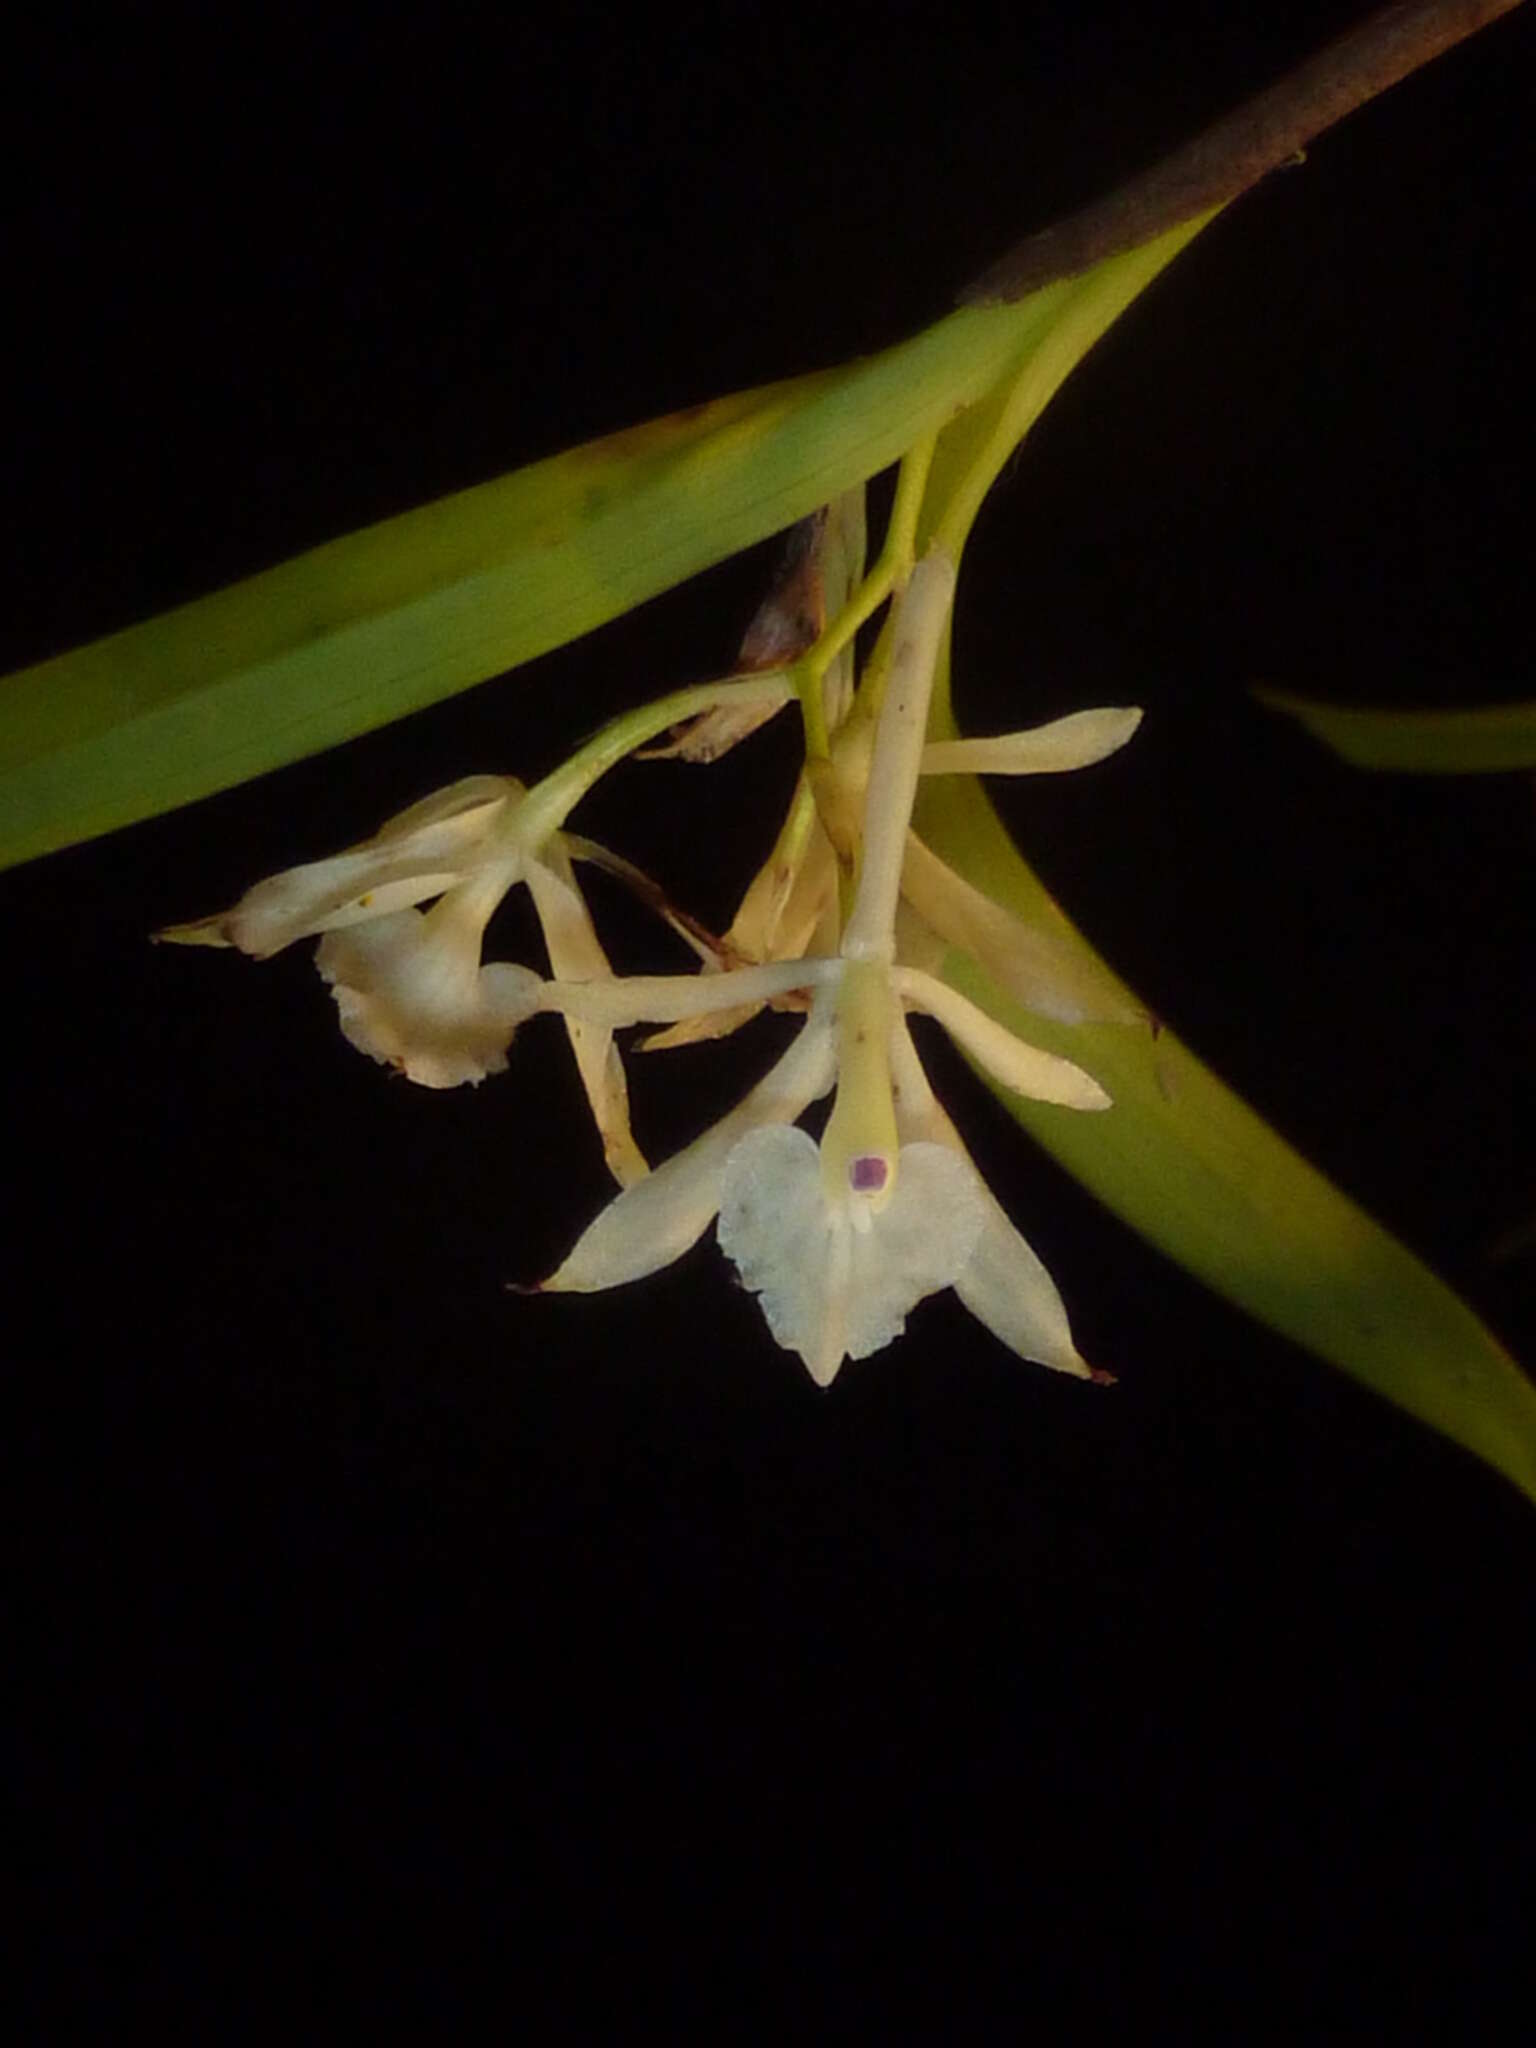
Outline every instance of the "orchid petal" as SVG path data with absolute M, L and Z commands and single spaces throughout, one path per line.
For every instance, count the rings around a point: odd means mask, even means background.
M 1028 1008 L 1064 1023 L 1111 1022 L 1146 1025 L 1147 1015 L 1081 944 L 1074 944 L 1048 930 L 1028 926 L 949 867 L 914 833 L 907 834 L 901 889 L 906 902 L 946 943 L 972 956 L 998 986 Z
M 460 779 L 417 800 L 385 821 L 369 844 L 413 839 L 435 827 L 462 831 L 472 840 L 483 833 L 487 815 L 495 806 L 521 802 L 527 791 L 518 778 L 478 774 Z
M 920 1299 L 954 1283 L 971 1257 L 986 1219 L 975 1172 L 942 1147 L 923 1143 L 902 1150 L 892 1198 L 876 1216 L 858 1216 L 851 1203 L 826 1200 L 819 1146 L 794 1126 L 757 1130 L 737 1143 L 726 1164 L 721 1190 L 719 1240 L 747 1287 L 758 1295 L 771 1331 L 782 1347 L 798 1352 L 818 1384 L 829 1385 L 845 1357 L 863 1358 L 885 1347 L 902 1332 L 907 1315 Z
M 828 910 L 837 904 L 837 858 L 811 803 L 803 778 L 770 857 L 747 887 L 727 936 L 729 944 L 749 961 L 766 961 L 797 957 L 812 948 L 813 940 L 825 930 Z
M 1030 1046 L 938 979 L 912 968 L 896 968 L 891 975 L 894 987 L 908 1004 L 934 1017 L 956 1042 L 1003 1087 L 1036 1100 L 1081 1110 L 1102 1110 L 1111 1107 L 1111 1099 L 1098 1082 L 1071 1061 Z
M 267 958 L 300 939 L 343 928 L 441 896 L 472 869 L 510 806 L 521 799 L 521 786 L 510 779 L 481 776 L 463 780 L 409 808 L 386 823 L 372 839 L 325 860 L 303 864 L 257 883 L 228 911 L 196 923 L 168 928 L 157 936 L 172 943 L 231 945 L 256 958 Z
M 966 738 L 928 743 L 922 754 L 921 774 L 958 773 L 1017 775 L 1064 772 L 1086 767 L 1107 757 L 1129 742 L 1144 715 L 1139 707 L 1106 707 L 1079 711 L 1031 729 L 1001 736 Z
M 819 822 L 813 818 L 809 839 L 795 865 L 785 865 L 778 847 L 749 887 L 726 938 L 727 947 L 750 962 L 767 965 L 835 952 L 838 903 L 836 858 Z M 768 996 L 708 1014 L 695 1014 L 642 1041 L 644 1051 L 667 1049 L 725 1036 L 741 1028 L 774 997 Z
M 644 1022 L 669 1022 L 730 1009 L 739 1004 L 769 1001 L 836 979 L 842 964 L 834 960 L 800 960 L 770 963 L 714 974 L 644 977 L 546 983 L 541 999 L 544 1009 L 616 1028 Z
M 164 928 L 155 934 L 157 942 L 237 948 L 253 958 L 266 959 L 298 940 L 402 910 L 443 894 L 462 878 L 458 868 L 422 869 L 418 861 L 379 850 L 348 853 L 291 869 L 254 885 L 231 909 L 200 920 Z
M 954 1283 L 957 1295 L 969 1312 L 1018 1357 L 1083 1380 L 1096 1377 L 1093 1370 L 1075 1348 L 1064 1303 L 1046 1267 L 985 1186 L 977 1180 L 986 1197 L 987 1217 L 970 1260 Z
M 557 836 L 548 842 L 539 857 L 526 862 L 525 875 L 545 940 L 553 973 L 560 978 L 579 980 L 611 978 L 611 969 L 574 876 L 568 853 Z M 633 1137 L 630 1125 L 627 1083 L 612 1028 L 567 1015 L 565 1025 L 584 1088 L 604 1146 L 606 1163 L 621 1187 L 630 1185 L 648 1173 L 648 1166 Z
M 808 830 L 796 850 L 794 827 L 799 793 L 771 856 L 749 886 L 724 941 L 723 952 L 753 964 L 767 965 L 812 955 L 829 956 L 836 951 L 838 903 L 836 859 L 812 808 Z M 730 1035 L 751 1020 L 770 1001 L 784 1002 L 784 995 L 770 995 L 714 1012 L 690 1016 L 642 1040 L 643 1051 L 670 1049 Z M 706 965 L 705 973 L 724 971 L 716 961 Z M 809 791 L 800 787 L 809 806 Z
M 753 1019 L 765 1006 L 761 1003 L 751 1003 L 688 1018 L 649 1034 L 633 1048 L 645 1052 L 674 1049 L 693 1044 L 713 1041 L 731 1035 Z
M 904 1022 L 893 1031 L 891 1051 L 898 1126 L 904 1149 L 919 1143 L 942 1144 L 970 1166 L 984 1211 L 984 1223 L 970 1259 L 952 1284 L 969 1311 L 1017 1356 L 1078 1378 L 1091 1378 L 1092 1370 L 1075 1347 L 1065 1306 L 1050 1274 L 976 1171 L 964 1143 L 932 1090 Z
M 829 1021 L 814 1014 L 769 1073 L 727 1116 L 609 1204 L 583 1234 L 562 1266 L 545 1282 L 543 1291 L 591 1292 L 620 1285 L 657 1271 L 682 1255 L 704 1233 L 719 1207 L 721 1177 L 732 1150 L 746 1134 L 764 1124 L 790 1123 L 831 1087 L 835 1073 L 835 1054 Z

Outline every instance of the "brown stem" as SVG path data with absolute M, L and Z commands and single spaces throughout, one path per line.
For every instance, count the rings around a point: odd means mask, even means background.
M 1181 221 L 1230 200 L 1300 152 L 1311 139 L 1448 48 L 1514 8 L 1520 0 L 1402 0 L 1379 11 L 1166 158 L 1101 199 L 1021 241 L 961 294 L 961 304 L 1012 301 L 1052 280 L 1082 272 L 1105 257 L 1140 244 Z

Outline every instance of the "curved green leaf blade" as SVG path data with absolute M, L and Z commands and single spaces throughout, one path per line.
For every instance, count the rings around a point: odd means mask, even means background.
M 1066 1026 L 1012 1003 L 967 955 L 951 951 L 944 970 L 954 985 L 1030 1040 L 1080 1063 L 1110 1090 L 1115 1107 L 1101 1117 L 1077 1117 L 1004 1095 L 1014 1117 L 1107 1206 L 1206 1285 L 1479 1456 L 1536 1501 L 1536 1387 L 1471 1310 L 1421 1262 L 1295 1151 L 1172 1034 L 1107 1023 Z M 922 837 L 973 885 L 1083 959 L 1085 972 L 1118 987 L 1132 1010 L 1146 1009 L 1096 956 L 1025 864 L 974 777 L 938 775 L 921 786 L 916 823 Z M 958 558 L 990 480 L 1055 390 L 1049 346 L 1021 361 L 1013 385 L 1000 384 L 941 433 L 931 466 L 919 533 L 940 535 Z M 932 736 L 954 735 L 947 646 L 936 679 Z M 1090 276 L 1078 320 L 1096 318 L 1118 283 L 1104 268 Z
M 1116 1106 L 1102 1117 L 1077 1117 L 1004 1096 L 1017 1120 L 1107 1206 L 1208 1286 L 1480 1457 L 1536 1500 L 1536 1387 L 1470 1309 L 1418 1259 L 1297 1153 L 1172 1035 L 1113 1025 L 1060 1026 L 1012 1004 L 964 955 L 950 954 L 945 972 L 956 986 L 1032 1041 L 1077 1060 L 1109 1089 Z M 967 778 L 934 777 L 923 786 L 919 830 L 969 880 L 1026 920 L 1095 957 L 1021 858 L 979 786 Z
M 1050 331 L 1078 287 L 1066 282 L 1010 306 L 963 310 L 874 358 L 728 397 L 601 439 L 334 541 L 215 594 L 18 673 L 0 683 L 0 867 L 180 805 L 375 728 L 569 642 L 717 561 L 779 530 L 898 459 L 907 447 L 987 391 L 1005 366 Z
M 1536 770 L 1536 701 L 1454 710 L 1386 710 L 1334 706 L 1265 687 L 1252 692 L 1265 705 L 1296 718 L 1310 733 L 1351 765 L 1372 770 L 1449 774 Z

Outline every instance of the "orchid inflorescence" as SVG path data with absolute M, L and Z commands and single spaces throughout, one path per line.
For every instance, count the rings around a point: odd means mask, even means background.
M 719 1240 L 782 1346 L 797 1352 L 819 1384 L 895 1339 L 916 1302 L 948 1286 L 1015 1353 L 1080 1378 L 1099 1378 L 1078 1354 L 1060 1297 L 1046 1270 L 987 1188 L 929 1082 L 907 1027 L 909 1012 L 926 1013 L 1002 1088 L 1074 1111 L 1106 1111 L 1110 1097 L 1080 1066 L 1018 1038 L 934 973 L 951 947 L 970 955 L 1024 1005 L 1067 1022 L 1118 1014 L 1116 997 L 1083 990 L 1083 966 L 955 874 L 911 829 L 919 776 L 954 772 L 1024 774 L 1086 767 L 1124 744 L 1141 717 L 1134 709 L 1089 710 L 1004 738 L 927 742 L 929 700 L 953 601 L 956 564 L 937 541 L 919 556 L 896 519 L 877 567 L 864 575 L 863 498 L 857 491 L 797 529 L 786 573 L 743 644 L 743 673 L 666 696 L 616 721 L 531 789 L 505 776 L 471 776 L 412 805 L 361 845 L 260 882 L 226 913 L 160 934 L 177 943 L 232 946 L 261 959 L 311 935 L 350 1042 L 426 1088 L 450 1088 L 503 1070 L 516 1029 L 542 1012 L 562 1016 L 618 1191 L 539 1291 L 590 1292 L 638 1279 L 677 1259 L 716 1221 Z M 566 829 L 572 811 L 606 770 L 671 730 L 665 752 L 710 761 L 798 698 L 808 753 L 779 839 L 720 940 L 679 912 L 628 862 Z M 793 1041 L 732 1111 L 652 1172 L 633 1139 L 619 1030 L 662 1025 L 645 1043 L 672 1047 L 733 1031 L 767 1005 L 801 1014 Z M 576 878 L 576 862 L 598 863 L 637 888 L 701 955 L 692 975 L 615 976 Z M 496 906 L 520 882 L 529 888 L 551 971 L 482 960 L 483 937 Z M 893 599 L 879 639 L 856 682 L 855 632 L 887 596 Z M 819 1142 L 798 1126 L 812 1102 L 834 1097 Z

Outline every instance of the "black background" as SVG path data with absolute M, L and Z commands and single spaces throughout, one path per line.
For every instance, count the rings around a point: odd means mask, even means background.
M 936 1066 L 980 1161 L 1061 1282 L 1084 1350 L 1122 1376 L 1108 1394 L 1020 1366 L 943 1296 L 898 1346 L 818 1394 L 707 1245 L 637 1289 L 576 1303 L 509 1296 L 554 1264 L 605 1192 L 568 1060 L 533 1033 L 505 1078 L 446 1097 L 405 1087 L 346 1048 L 302 948 L 272 964 L 151 950 L 150 929 L 227 903 L 260 874 L 334 849 L 459 773 L 539 773 L 611 709 L 725 668 L 774 558 L 765 548 L 518 674 L 314 762 L 4 878 L 15 1731 L 8 1769 L 21 1809 L 37 2009 L 212 2027 L 279 2001 L 307 2031 L 380 2004 L 451 2027 L 488 1968 L 510 2018 L 656 2010 L 714 2038 L 759 2015 L 1009 2038 L 1064 1993 L 1086 2032 L 1128 2012 L 1177 2035 L 1209 2004 L 1369 2038 L 1486 2038 L 1527 1963 L 1533 1679 L 1530 1510 L 1503 1481 L 1186 1281 L 1027 1147 L 958 1068 Z M 135 14 L 87 34 L 61 15 L 12 66 L 6 668 L 42 657 L 373 519 L 615 426 L 900 339 L 1013 239 L 1127 174 L 1305 53 L 1359 10 L 1294 4 L 1264 22 L 1184 5 L 655 20 L 568 7 L 516 25 L 468 10 L 260 31 Z M 1530 1255 L 1492 1255 L 1534 1210 L 1530 780 L 1353 776 L 1245 697 L 1258 679 L 1346 700 L 1435 702 L 1530 693 L 1532 16 L 1527 9 L 1352 120 L 1203 237 L 1081 369 L 998 489 L 968 553 L 956 640 L 962 718 L 993 730 L 1096 701 L 1146 704 L 1144 733 L 1114 764 L 1004 799 L 1023 843 L 1067 905 L 1145 996 L 1293 1139 L 1458 1286 L 1527 1360 L 1536 1354 Z M 793 761 L 787 732 L 705 772 L 640 766 L 613 777 L 582 819 L 720 923 L 767 842 Z M 632 1063 L 641 1140 L 662 1153 L 724 1108 L 771 1055 L 772 1030 L 683 1064 Z M 652 941 L 599 892 L 621 959 Z

